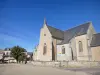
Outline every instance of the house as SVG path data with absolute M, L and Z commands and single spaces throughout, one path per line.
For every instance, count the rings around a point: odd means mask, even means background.
M 4 50 L 0 49 L 0 60 L 2 60 L 4 52 Z
M 4 61 L 7 62 L 16 62 L 16 61 L 11 55 L 11 53 L 10 48 L 7 48 L 3 50 L 0 50 L 0 59 L 3 59 L 4 56 Z
M 37 50 L 35 54 L 37 54 L 38 59 L 35 60 L 44 61 L 91 61 L 95 59 L 98 60 L 100 59 L 99 57 L 99 53 L 97 56 L 95 56 L 100 49 L 100 45 L 100 41 L 98 46 L 97 44 L 96 46 L 97 43 L 95 39 L 94 41 L 94 38 L 98 38 L 99 40 L 99 34 L 96 34 L 96 32 L 92 24 L 92 22 L 88 22 L 72 28 L 64 31 L 50 26 L 48 25 L 45 19 L 44 18 L 44 22 L 43 26 L 40 31 L 40 39 L 39 44 Z M 97 50 L 97 52 L 94 51 Z

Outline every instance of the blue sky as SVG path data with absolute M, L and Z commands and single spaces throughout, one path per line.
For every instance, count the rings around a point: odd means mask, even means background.
M 39 41 L 40 29 L 43 25 L 43 21 L 44 17 L 46 17 L 48 25 L 50 25 L 63 30 L 66 30 L 72 27 L 76 26 L 85 22 L 92 21 L 93 25 L 97 32 L 100 32 L 100 1 L 98 0 L 0 0 L 0 48 L 11 47 L 17 45 L 21 46 L 28 50 L 29 51 L 33 51 L 33 50 L 36 44 L 37 45 Z

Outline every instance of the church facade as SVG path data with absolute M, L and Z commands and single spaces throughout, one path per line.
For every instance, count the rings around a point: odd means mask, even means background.
M 42 61 L 99 61 L 100 59 L 100 54 L 99 56 L 98 51 L 100 51 L 100 44 L 98 41 L 98 45 L 94 45 L 97 43 L 93 43 L 97 40 L 95 39 L 94 40 L 94 35 L 95 37 L 96 38 L 96 35 L 98 35 L 97 37 L 100 37 L 100 35 L 95 32 L 97 31 L 95 31 L 93 26 L 91 22 L 88 22 L 72 28 L 64 31 L 61 30 L 50 26 L 47 24 L 46 20 L 44 20 L 44 24 L 40 31 L 40 39 L 38 47 L 36 52 L 37 54 L 36 58 L 35 59 L 35 60 Z M 94 49 L 96 49 L 96 53 L 95 51 Z

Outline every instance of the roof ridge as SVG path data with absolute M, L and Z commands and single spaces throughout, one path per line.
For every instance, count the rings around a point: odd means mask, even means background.
M 53 28 L 57 30 L 58 30 L 65 32 L 63 30 L 53 27 L 49 25 L 46 25 Z
M 56 38 L 63 39 L 63 37 L 64 31 L 61 30 L 51 26 L 47 25 L 47 27 L 52 35 L 52 36 Z
M 87 25 L 87 23 L 92 23 L 90 20 L 89 22 L 83 23 L 73 27 L 63 31 L 66 32 L 67 31 L 75 28 L 78 27 L 85 25 Z

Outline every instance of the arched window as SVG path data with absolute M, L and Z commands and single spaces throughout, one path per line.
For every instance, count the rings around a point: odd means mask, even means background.
M 47 47 L 45 42 L 44 45 L 43 50 L 43 54 L 44 56 L 47 52 Z
M 83 45 L 81 41 L 79 41 L 79 52 L 83 52 Z
M 62 46 L 62 54 L 65 54 L 65 48 L 66 47 Z

